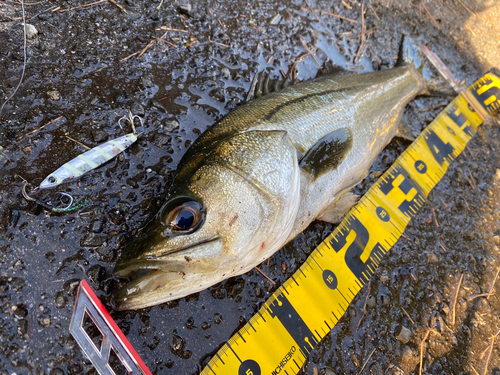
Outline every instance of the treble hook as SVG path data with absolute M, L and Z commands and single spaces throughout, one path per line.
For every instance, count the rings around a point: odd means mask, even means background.
M 118 123 L 121 129 L 123 130 L 121 123 L 122 120 L 127 121 L 129 122 L 132 128 L 133 132 L 133 134 L 137 135 L 136 129 L 134 124 L 134 120 L 137 118 L 142 128 L 143 124 L 141 117 L 137 115 L 133 115 L 131 111 L 130 110 L 126 110 L 128 111 L 128 116 L 126 115 L 122 117 L 118 120 Z

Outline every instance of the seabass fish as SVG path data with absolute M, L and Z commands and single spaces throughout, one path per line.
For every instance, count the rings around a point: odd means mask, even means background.
M 202 290 L 227 278 L 247 272 L 270 256 L 307 227 L 315 219 L 331 220 L 351 207 L 355 200 L 349 190 L 363 179 L 377 156 L 396 134 L 404 108 L 415 96 L 428 92 L 423 76 L 410 62 L 402 66 L 376 73 L 327 75 L 256 99 L 233 111 L 200 136 L 181 160 L 178 171 L 165 202 L 124 250 L 114 269 L 115 276 L 133 278 L 113 297 L 113 307 L 118 310 L 137 309 L 180 298 Z M 402 46 L 408 56 L 409 43 Z

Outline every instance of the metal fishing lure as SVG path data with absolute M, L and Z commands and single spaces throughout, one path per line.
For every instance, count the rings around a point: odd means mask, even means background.
M 60 184 L 66 180 L 79 177 L 85 173 L 98 167 L 116 156 L 125 150 L 137 140 L 137 136 L 134 132 L 113 140 L 108 141 L 76 157 L 59 168 L 44 179 L 39 187 L 40 189 L 51 188 Z
M 137 140 L 137 136 L 134 125 L 134 118 L 137 118 L 142 126 L 142 121 L 139 116 L 133 115 L 129 110 L 128 116 L 120 118 L 119 123 L 123 120 L 128 121 L 132 127 L 133 133 L 108 141 L 76 157 L 59 168 L 46 177 L 39 186 L 40 189 L 51 188 L 56 186 L 67 180 L 79 177 L 85 173 L 96 168 L 115 157 L 129 147 Z

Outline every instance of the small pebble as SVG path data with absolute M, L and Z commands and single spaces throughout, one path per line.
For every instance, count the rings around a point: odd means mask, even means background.
M 47 327 L 50 326 L 51 322 L 51 320 L 50 316 L 46 316 L 48 317 L 44 317 L 42 321 L 43 325 L 43 326 Z
M 178 121 L 174 120 L 170 121 L 165 122 L 164 127 L 165 131 L 170 132 L 177 129 L 180 125 Z
M 56 307 L 59 308 L 63 308 L 65 307 L 67 302 L 67 298 L 64 296 L 63 292 L 57 292 L 55 298 Z
M 367 306 L 371 308 L 374 308 L 376 304 L 376 300 L 374 296 L 372 295 L 370 295 L 367 300 Z
M 439 259 L 436 254 L 435 254 L 432 252 L 425 252 L 426 258 L 427 256 L 427 261 L 430 263 L 436 263 L 440 260 Z
M 31 39 L 37 36 L 38 35 L 38 31 L 34 26 L 30 24 L 26 24 L 26 37 L 27 39 Z
M 495 177 L 496 179 L 500 179 L 500 169 L 497 168 L 495 171 Z
M 227 79 L 229 78 L 231 74 L 229 69 L 225 67 L 221 71 L 223 78 Z
M 133 115 L 144 116 L 145 112 L 145 110 L 143 106 L 139 103 L 138 102 L 134 102 L 131 107 L 131 109 L 130 109 L 133 114 Z
M 405 346 L 403 350 L 402 361 L 408 363 L 414 362 L 413 361 L 415 357 L 415 354 L 411 348 L 407 346 Z
M 48 91 L 47 94 L 49 97 L 51 99 L 55 101 L 61 100 L 60 99 L 60 93 L 56 90 L 52 90 L 54 91 Z
M 409 342 L 411 336 L 411 332 L 409 329 L 402 325 L 398 325 L 395 330 L 395 337 L 401 342 L 405 344 Z

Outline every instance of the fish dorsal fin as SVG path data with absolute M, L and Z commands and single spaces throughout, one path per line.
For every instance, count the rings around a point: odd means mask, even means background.
M 246 100 L 247 102 L 253 99 L 264 96 L 270 93 L 280 91 L 294 84 L 300 82 L 298 81 L 289 79 L 288 76 L 285 80 L 275 79 L 271 79 L 271 73 L 265 70 L 259 73 L 256 73 L 252 81 Z
M 310 173 L 315 179 L 326 172 L 336 169 L 342 162 L 352 147 L 353 141 L 351 131 L 347 128 L 340 128 L 328 134 L 322 138 L 315 144 L 311 147 L 300 161 L 299 166 L 304 170 Z

